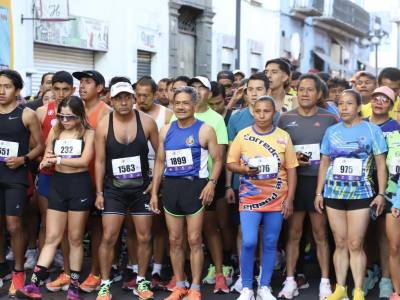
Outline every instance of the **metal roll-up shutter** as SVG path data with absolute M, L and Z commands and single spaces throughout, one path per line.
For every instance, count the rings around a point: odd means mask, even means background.
M 142 50 L 138 50 L 137 53 L 137 79 L 139 79 L 143 76 L 151 76 L 151 52 L 143 51 Z
M 94 69 L 94 52 L 92 51 L 61 47 L 39 44 L 34 43 L 34 67 L 36 72 L 32 76 L 32 93 L 34 96 L 38 92 L 42 75 L 47 72 L 56 72 L 62 70 L 67 71 L 71 73 L 77 71 Z M 74 78 L 76 88 L 79 87 L 79 82 Z

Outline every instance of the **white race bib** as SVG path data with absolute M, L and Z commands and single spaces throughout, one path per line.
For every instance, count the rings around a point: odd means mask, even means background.
M 80 157 L 82 153 L 82 140 L 76 139 L 64 139 L 60 140 L 55 140 L 54 153 L 57 157 L 58 156 L 65 158 L 73 158 Z
M 6 141 L 0 140 L 0 161 L 4 161 L 9 157 L 17 157 L 18 155 L 19 143 Z
M 251 167 L 257 167 L 260 171 L 256 177 L 256 179 L 269 179 L 276 178 L 278 175 L 278 162 L 276 158 L 274 157 L 258 157 L 254 158 L 250 158 L 247 164 Z
M 333 165 L 333 177 L 335 180 L 354 181 L 361 180 L 362 176 L 362 161 L 361 159 L 351 158 L 347 158 L 339 157 L 334 160 Z
M 117 159 L 113 159 L 112 161 L 112 165 L 113 173 L 114 177 L 118 179 L 130 179 L 135 178 L 142 177 L 141 166 L 140 156 L 137 156 L 133 157 L 129 157 Z
M 306 155 L 310 158 L 310 162 L 312 165 L 317 164 L 319 164 L 320 160 L 320 145 L 318 144 L 305 144 L 301 145 L 294 145 L 296 152 L 300 152 L 305 154 Z
M 398 157 L 392 159 L 390 164 L 389 167 L 389 174 L 391 175 L 395 175 L 400 174 L 400 158 Z
M 167 170 L 170 171 L 174 171 L 191 170 L 194 168 L 193 163 L 192 153 L 190 148 L 185 148 L 187 149 L 171 150 L 166 150 L 166 160 Z
M 151 177 L 153 176 L 155 161 L 155 159 L 154 155 L 150 155 L 150 153 L 148 157 L 149 169 L 149 176 Z

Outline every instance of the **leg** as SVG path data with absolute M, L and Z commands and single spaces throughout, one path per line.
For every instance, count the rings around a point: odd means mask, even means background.
M 183 248 L 184 225 L 185 217 L 177 217 L 167 213 L 165 215 L 166 219 L 166 223 L 168 228 L 169 241 L 170 249 L 170 257 L 173 269 L 173 271 L 177 281 L 185 281 L 184 269 L 184 265 L 185 255 Z
M 138 248 L 138 243 L 134 224 L 132 218 L 126 218 L 124 223 L 126 227 L 127 231 L 127 241 L 126 239 L 127 244 L 128 258 L 128 263 L 130 264 L 137 265 L 138 263 L 138 252 L 137 254 Z M 136 270 L 137 274 L 138 270 Z
M 43 247 L 45 242 L 46 232 L 46 214 L 48 206 L 48 199 L 38 194 L 38 200 L 39 210 L 41 218 L 40 228 L 39 233 L 39 251 L 41 251 Z
M 11 246 L 14 253 L 15 259 L 15 270 L 22 271 L 24 270 L 23 265 L 24 265 L 25 247 L 25 242 L 23 229 L 22 222 L 22 218 L 18 216 L 6 216 L 7 229 L 10 235 L 11 239 Z
M 216 269 L 216 274 L 222 274 L 222 262 L 223 258 L 222 247 L 222 241 L 220 232 L 218 228 L 217 215 L 216 211 L 205 211 L 204 215 L 203 232 L 206 238 L 208 247 L 213 261 Z
M 151 235 L 152 215 L 136 215 L 132 217 L 135 226 L 137 239 L 138 243 L 138 256 L 139 270 L 138 275 L 144 277 L 145 277 L 147 271 L 151 256 Z
M 381 266 L 382 278 L 390 278 L 389 261 L 389 244 L 386 232 L 386 214 L 381 215 L 377 220 L 377 226 L 379 241 L 378 240 L 379 245 L 380 261 Z
M 162 265 L 163 262 L 165 246 L 167 234 L 164 214 L 163 211 L 161 214 L 153 216 L 153 251 L 154 263 Z
M 331 230 L 332 230 L 335 242 L 335 251 L 333 256 L 333 260 L 336 274 L 336 280 L 339 285 L 344 286 L 346 285 L 346 279 L 349 266 L 348 238 L 347 233 L 348 224 L 347 223 L 347 215 L 346 211 L 334 209 L 327 206 L 327 213 L 330 226 Z
M 288 277 L 293 277 L 295 274 L 295 268 L 299 253 L 299 245 L 303 230 L 303 226 L 305 215 L 305 211 L 295 211 L 293 215 L 289 218 L 288 223 L 289 230 L 288 231 L 288 238 L 286 248 L 286 269 Z
M 263 246 L 262 261 L 262 273 L 260 282 L 260 286 L 269 286 L 271 281 L 272 274 L 274 269 L 274 265 L 276 256 L 277 244 L 279 237 L 283 220 L 282 212 L 266 212 L 262 214 L 264 227 L 263 232 L 262 242 Z
M 100 272 L 99 259 L 99 247 L 101 242 L 102 232 L 102 228 L 101 217 L 97 215 L 95 216 L 91 216 L 90 215 L 88 224 L 89 230 L 91 234 L 91 268 L 90 273 L 94 275 L 98 276 Z
M 24 219 L 24 226 L 25 230 L 24 230 L 27 234 L 27 241 L 26 241 L 28 249 L 35 249 L 36 247 L 38 222 L 38 202 L 37 193 L 33 193 L 33 194 L 29 199 L 25 210 Z
M 350 254 L 350 265 L 353 276 L 355 287 L 362 289 L 363 285 L 363 282 L 366 270 L 366 256 L 363 247 L 365 234 L 367 230 L 369 221 L 369 207 L 364 209 L 360 209 L 349 211 L 347 213 L 348 246 Z
M 224 256 L 230 256 L 228 257 L 224 257 L 224 265 L 231 266 L 230 257 L 234 248 L 234 229 L 233 231 L 234 225 L 232 219 L 232 206 L 227 203 L 225 199 L 218 199 L 216 205 L 216 209 L 218 225 L 220 229 L 222 240 L 222 245 Z
M 202 231 L 204 215 L 204 210 L 201 211 L 193 215 L 186 217 L 187 225 L 187 231 L 188 241 L 190 249 L 190 257 L 192 276 L 192 284 L 196 285 L 200 285 L 204 258 L 204 255 L 202 247 Z
M 314 240 L 316 244 L 317 256 L 321 271 L 322 278 L 329 278 L 329 269 L 330 257 L 328 241 L 327 234 L 327 223 L 326 214 L 322 215 L 315 212 L 309 213 Z
M 85 231 L 86 223 L 89 212 L 68 211 L 68 232 L 69 250 L 70 248 L 69 254 L 69 258 L 70 266 L 71 270 L 77 271 L 81 271 L 82 264 L 84 251 L 83 246 L 83 239 Z
M 99 249 L 99 255 L 101 276 L 103 280 L 108 280 L 111 267 L 114 256 L 114 246 L 118 239 L 120 230 L 125 217 L 123 215 L 113 214 L 106 214 L 102 216 L 103 230 L 103 234 L 101 243 Z
M 389 242 L 389 259 L 390 275 L 393 283 L 394 289 L 397 294 L 400 294 L 400 274 L 399 270 L 400 262 L 400 221 L 398 218 L 394 218 L 391 214 L 386 214 L 386 227 L 387 235 Z
M 262 217 L 262 213 L 254 212 L 249 212 L 240 212 L 241 230 L 244 234 L 242 236 L 242 248 L 240 260 L 241 272 L 243 287 L 246 288 L 252 289 L 255 252 L 258 237 L 259 227 Z

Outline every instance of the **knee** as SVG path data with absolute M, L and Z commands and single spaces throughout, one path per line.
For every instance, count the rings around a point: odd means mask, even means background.
M 389 252 L 390 256 L 395 256 L 399 255 L 400 248 L 400 244 L 398 243 L 390 242 L 389 245 Z
M 169 240 L 170 248 L 173 249 L 177 249 L 175 248 L 181 249 L 183 246 L 183 240 L 181 236 L 177 236 L 177 235 L 170 234 L 169 236 Z
M 192 249 L 196 248 L 201 247 L 202 243 L 202 238 L 201 233 L 193 233 L 188 236 L 188 242 L 191 249 Z
M 348 241 L 348 245 L 349 251 L 354 252 L 362 250 L 363 246 L 363 240 L 359 238 L 353 238 Z
M 21 223 L 15 222 L 17 223 L 7 223 L 7 229 L 10 235 L 13 236 L 17 235 L 23 232 L 22 229 Z
M 61 236 L 55 233 L 48 233 L 47 231 L 46 235 L 45 242 L 46 245 L 50 245 L 57 246 L 60 244 L 63 237 L 63 235 L 61 235 Z
M 335 237 L 335 246 L 336 250 L 347 250 L 348 246 L 348 243 L 346 238 L 344 237 Z
M 313 233 L 314 239 L 316 244 L 318 245 L 322 245 L 327 244 L 327 237 L 325 228 L 314 228 Z
M 81 247 L 83 243 L 82 238 L 82 236 L 80 235 L 73 235 L 73 234 L 68 236 L 68 240 L 71 247 L 76 247 L 74 248 Z
M 102 239 L 101 243 L 104 245 L 111 247 L 115 244 L 118 238 L 118 233 L 115 233 L 110 231 L 104 230 L 103 233 Z
M 151 241 L 152 237 L 150 232 L 145 232 L 138 234 L 137 238 L 138 242 L 138 243 L 143 244 L 149 244 Z
M 244 235 L 242 237 L 242 248 L 247 250 L 251 250 L 254 249 L 257 245 L 257 237 L 251 237 Z
M 295 227 L 297 228 L 292 228 L 289 230 L 288 243 L 289 244 L 294 245 L 298 245 L 300 242 L 302 235 L 302 230 L 303 229 Z

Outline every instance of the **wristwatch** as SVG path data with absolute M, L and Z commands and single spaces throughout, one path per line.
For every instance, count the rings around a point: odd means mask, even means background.
M 209 181 L 213 183 L 215 185 L 217 185 L 217 180 L 216 180 L 212 178 L 210 178 Z
M 26 155 L 25 157 L 24 155 L 24 166 L 27 167 L 28 166 L 30 162 L 30 158 Z

